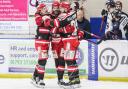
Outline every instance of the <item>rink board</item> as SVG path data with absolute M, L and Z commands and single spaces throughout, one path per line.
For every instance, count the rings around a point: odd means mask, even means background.
M 32 74 L 34 70 L 34 68 L 37 63 L 38 56 L 37 52 L 34 47 L 34 43 L 35 43 L 34 39 L 0 39 L 0 71 L 0 77 L 19 77 L 23 78 L 23 76 L 26 77 L 31 77 Z M 88 55 L 87 57 L 88 50 L 82 50 L 84 49 L 88 49 L 88 43 L 85 41 L 81 41 L 81 43 L 78 49 L 77 56 L 77 63 L 79 64 L 80 74 L 82 76 L 86 76 L 87 74 L 87 62 Z M 56 72 L 54 60 L 51 49 L 51 47 L 50 46 L 49 52 L 49 56 L 48 61 L 46 67 L 46 77 L 56 77 Z M 65 70 L 65 76 L 67 76 L 67 70 Z M 84 55 L 85 54 L 87 55 Z
M 103 80 L 107 81 L 105 80 L 120 81 L 126 81 L 128 82 L 128 53 L 127 54 L 128 50 L 128 41 L 124 40 L 110 40 L 108 41 L 102 42 L 101 44 L 97 46 L 98 45 L 89 44 L 89 62 L 88 60 L 89 64 L 88 63 L 89 68 L 88 71 L 89 71 L 88 75 L 88 79 L 93 80 Z
M 128 42 L 126 41 L 106 41 L 97 46 L 98 45 L 91 44 L 86 41 L 81 41 L 81 43 L 79 47 L 79 52 L 77 53 L 79 61 L 78 59 L 77 61 L 79 65 L 79 66 L 81 78 L 87 78 L 87 74 L 88 75 L 88 79 L 95 80 L 103 80 L 108 81 L 106 80 L 119 81 L 127 81 L 128 83 L 128 69 L 127 71 L 128 65 L 128 56 L 127 52 L 128 48 Z M 33 70 L 34 72 L 35 63 L 36 65 L 37 61 L 38 56 L 36 51 L 34 47 L 34 40 L 32 39 L 0 39 L 0 77 L 3 78 L 30 78 L 32 75 Z M 52 52 L 50 50 L 49 52 L 49 57 L 48 62 L 46 66 L 46 78 L 56 78 L 56 72 L 55 67 L 54 60 L 52 56 Z M 67 70 L 65 73 L 65 77 L 67 77 Z
M 99 79 L 103 80 L 107 80 L 112 79 L 114 81 L 118 80 L 119 81 L 127 81 L 128 83 L 128 69 L 127 71 L 128 67 L 128 41 L 122 41 L 124 40 L 118 41 L 118 40 L 116 41 L 108 41 L 104 42 L 100 45 L 99 46 L 98 54 L 99 58 L 98 59 L 99 63 L 97 64 L 99 64 L 98 68 L 99 72 L 99 77 L 100 75 Z

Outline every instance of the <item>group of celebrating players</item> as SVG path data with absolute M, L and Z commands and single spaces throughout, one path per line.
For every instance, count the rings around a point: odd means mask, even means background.
M 37 33 L 35 41 L 35 47 L 38 52 L 39 58 L 38 57 L 38 62 L 35 68 L 35 70 L 33 74 L 33 78 L 32 79 L 34 84 L 39 87 L 44 87 L 45 85 L 44 81 L 45 67 L 47 62 L 48 56 L 48 52 L 50 44 L 51 43 L 52 50 L 53 56 L 55 60 L 55 64 L 57 73 L 58 80 L 58 84 L 63 87 L 71 86 L 80 87 L 80 83 L 79 72 L 78 66 L 76 60 L 76 52 L 78 47 L 80 43 L 79 41 L 84 38 L 82 37 L 87 34 L 78 28 L 76 20 L 76 13 L 78 9 L 79 11 L 79 7 L 77 6 L 71 8 L 71 6 L 69 2 L 63 1 L 62 2 L 54 1 L 52 4 L 52 10 L 49 14 L 48 9 L 45 4 L 42 3 L 37 5 L 37 10 L 35 14 L 35 19 L 37 26 Z M 104 18 L 106 18 L 107 25 L 106 26 L 106 30 L 105 34 L 104 39 L 120 39 L 125 38 L 123 39 L 128 39 L 128 16 L 126 13 L 122 12 L 122 3 L 119 1 L 115 2 L 112 0 L 108 0 L 106 4 L 107 8 L 102 10 L 103 19 Z M 63 77 L 65 69 L 65 64 L 67 65 L 67 69 L 69 78 L 69 82 L 67 83 L 63 81 Z M 105 19 L 102 20 L 105 21 Z
M 48 9 L 45 4 L 42 3 L 37 6 L 37 11 L 35 14 L 35 20 L 38 27 L 37 29 L 37 33 L 35 41 L 35 47 L 38 52 L 39 57 L 38 59 L 38 63 L 35 68 L 34 74 L 33 75 L 33 79 L 32 79 L 34 84 L 39 87 L 43 87 L 45 86 L 44 79 L 45 70 L 45 66 L 47 62 L 48 56 L 48 52 L 50 44 L 51 43 L 52 50 L 55 61 L 56 68 L 58 79 L 58 84 L 61 86 L 69 86 L 74 85 L 72 86 L 80 87 L 80 83 L 79 72 L 78 66 L 76 62 L 76 52 L 80 42 L 78 41 L 81 40 L 83 38 L 84 34 L 84 32 L 78 29 L 76 24 L 75 17 L 71 18 L 70 17 L 75 11 L 71 7 L 69 2 L 64 1 L 62 2 L 54 1 L 52 5 L 52 12 L 50 13 L 49 14 Z M 63 81 L 63 77 L 65 69 L 65 64 L 67 64 L 67 69 L 69 78 L 69 82 L 67 83 Z

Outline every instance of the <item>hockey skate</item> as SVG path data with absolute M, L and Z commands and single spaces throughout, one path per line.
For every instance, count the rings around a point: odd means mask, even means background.
M 70 83 L 68 83 L 64 86 L 62 87 L 65 89 L 73 89 L 80 88 L 81 87 L 80 82 L 81 81 L 77 78 L 75 79 L 68 82 Z
M 61 88 L 65 88 L 63 87 L 67 85 L 67 83 L 66 83 L 62 80 L 60 80 L 59 79 L 58 84 Z
M 45 83 L 44 84 L 43 80 L 41 80 L 37 77 L 33 77 L 31 83 L 35 86 L 39 88 L 40 88 L 44 89 Z
M 81 87 L 79 78 L 77 78 L 69 82 L 69 85 L 72 87 L 74 88 L 72 89 L 79 88 Z

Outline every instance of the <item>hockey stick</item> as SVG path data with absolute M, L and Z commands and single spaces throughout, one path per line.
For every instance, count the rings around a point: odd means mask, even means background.
M 101 37 L 95 34 L 89 32 L 85 30 L 81 30 L 83 31 L 87 34 L 98 39 L 103 39 Z
M 88 40 L 87 41 L 97 45 L 101 43 L 103 41 L 109 40 L 108 36 L 106 34 L 102 36 L 104 37 L 102 37 L 98 36 L 94 34 L 92 36 L 97 38 L 97 36 L 99 40 L 97 40 L 97 42 L 92 41 L 88 39 L 84 39 L 84 40 Z M 111 34 L 116 35 L 114 32 L 110 31 L 109 31 Z M 87 33 L 92 34 L 92 33 L 87 32 Z
M 103 41 L 109 40 L 109 39 L 106 34 L 102 37 L 101 38 L 99 41 L 95 42 L 88 40 L 89 41 L 93 43 L 98 45 L 99 44 Z M 114 32 L 110 31 L 109 31 L 111 34 L 116 35 Z
M 101 38 L 100 40 L 95 42 L 91 40 L 87 39 L 83 39 L 93 44 L 98 45 L 103 41 Z
M 103 28 L 104 22 L 105 17 L 103 16 L 102 15 L 102 19 L 100 27 L 100 31 L 101 33 Z
M 81 31 L 83 31 L 87 34 L 91 36 L 97 38 L 95 39 L 100 39 L 95 42 L 91 40 L 87 39 L 83 39 L 86 40 L 87 40 L 87 41 L 97 45 L 100 44 L 104 39 L 105 41 L 105 36 L 101 37 L 97 35 L 84 30 Z

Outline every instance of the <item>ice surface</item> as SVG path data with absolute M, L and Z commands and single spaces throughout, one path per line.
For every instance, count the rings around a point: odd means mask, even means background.
M 128 83 L 124 82 L 113 82 L 97 81 L 91 81 L 84 79 L 82 79 L 81 82 L 81 86 L 83 87 L 79 88 L 76 89 L 128 89 Z M 0 89 L 41 89 L 36 87 L 35 87 L 30 83 L 31 79 L 5 79 L 1 78 L 0 81 Z M 45 79 L 46 86 L 45 89 L 63 89 L 61 88 L 57 85 L 57 79 Z

